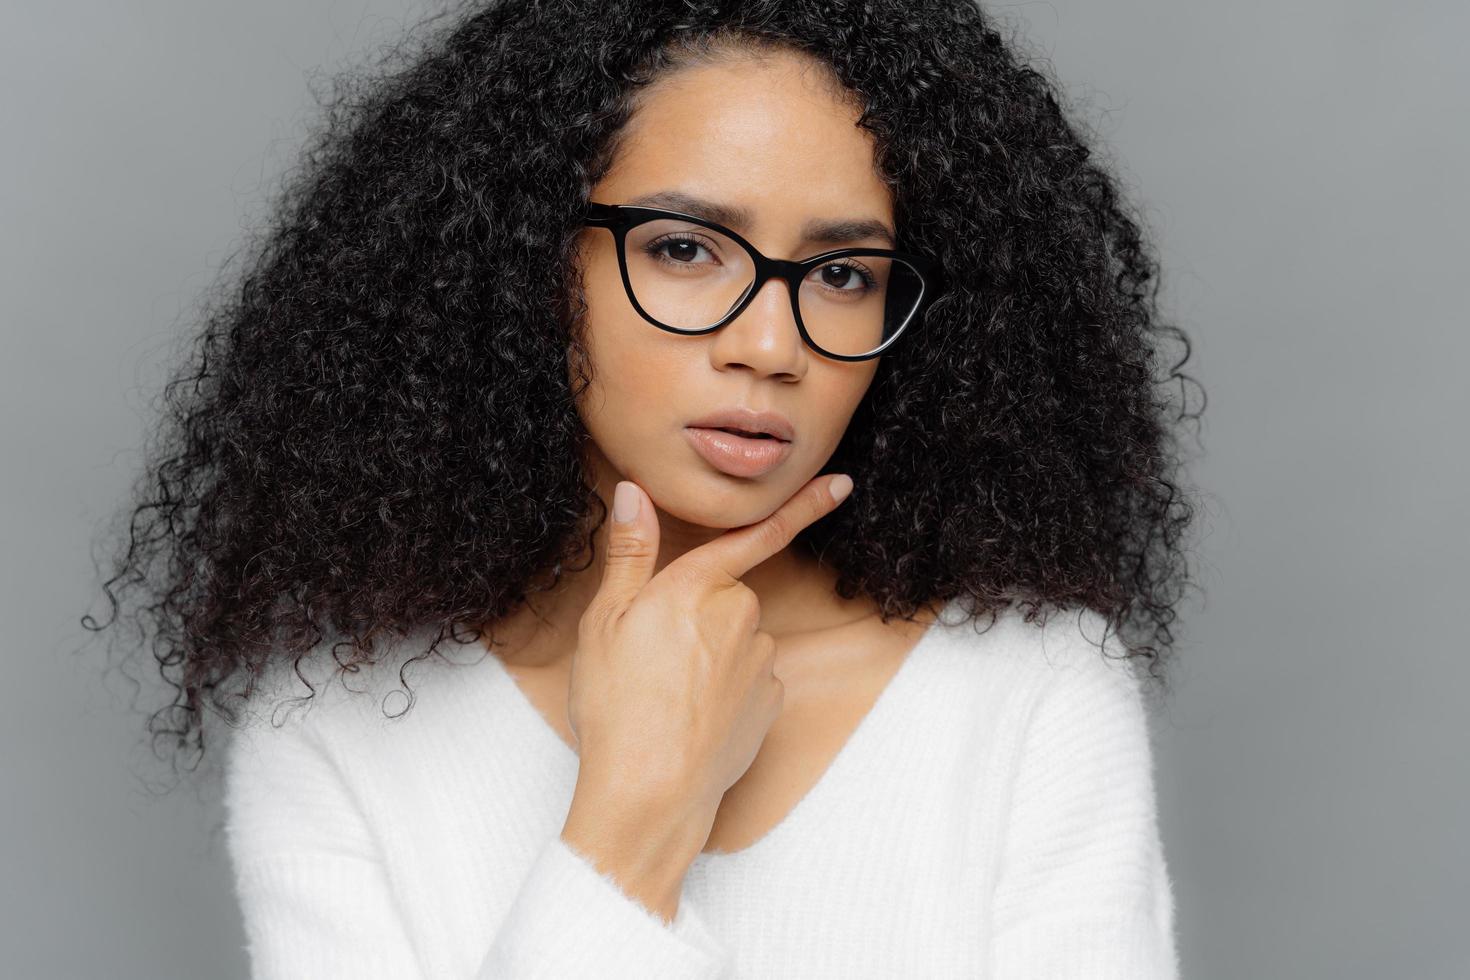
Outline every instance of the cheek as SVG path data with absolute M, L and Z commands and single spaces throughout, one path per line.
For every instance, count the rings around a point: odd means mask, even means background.
M 822 437 L 821 455 L 826 459 L 842 440 L 852 416 L 868 391 L 875 372 L 874 368 L 866 366 L 867 362 L 860 362 L 864 365 L 860 370 L 842 369 L 829 378 L 818 379 L 809 377 L 807 381 L 814 382 L 809 403 L 820 407 L 812 416 L 813 428 L 820 430 Z
M 606 448 L 621 443 L 629 446 L 637 439 L 668 427 L 680 408 L 677 402 L 678 383 L 687 368 L 678 363 L 677 353 L 656 328 L 646 323 L 629 307 L 623 295 L 610 296 L 589 288 L 586 341 L 593 381 L 582 397 L 581 410 L 589 432 Z

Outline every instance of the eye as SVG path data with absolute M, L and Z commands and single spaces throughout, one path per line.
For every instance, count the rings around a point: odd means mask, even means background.
M 665 235 L 650 242 L 643 246 L 643 251 L 657 261 L 672 265 L 692 265 L 699 251 L 703 250 L 713 258 L 713 254 L 705 243 L 691 236 L 683 235 Z
M 867 269 L 858 263 L 849 260 L 840 262 L 827 263 L 815 270 L 821 277 L 822 285 L 840 291 L 855 291 L 875 286 L 878 282 Z

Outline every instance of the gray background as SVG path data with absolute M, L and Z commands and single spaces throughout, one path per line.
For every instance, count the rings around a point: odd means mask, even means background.
M 1184 973 L 1190 977 L 1470 977 L 1463 925 L 1470 902 L 1470 789 L 1466 786 L 1465 495 L 1470 346 L 1466 312 L 1470 85 L 1463 56 L 1470 6 L 1460 2 L 1058 2 L 989 5 L 1024 30 L 1115 156 L 1164 253 L 1166 306 L 1197 342 L 1192 368 L 1211 395 L 1195 481 L 1209 492 L 1199 553 L 1207 599 L 1192 601 L 1176 699 L 1156 721 L 1161 820 L 1175 882 Z M 96 593 L 89 547 L 132 481 L 150 405 L 187 322 L 180 315 L 208 282 L 295 148 L 313 104 L 308 84 L 376 49 L 425 7 L 391 0 L 96 0 L 0 5 L 0 269 L 3 606 L 9 652 L 0 733 L 4 802 L 0 806 L 0 972 L 16 977 L 244 977 L 243 938 L 219 841 L 210 837 L 217 801 L 183 792 L 154 796 L 138 780 L 144 757 L 126 686 L 103 679 L 101 654 L 69 656 L 87 636 L 76 623 Z

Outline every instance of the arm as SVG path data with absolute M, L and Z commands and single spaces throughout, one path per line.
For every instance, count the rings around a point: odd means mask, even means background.
M 228 844 L 255 978 L 352 978 L 356 980 L 425 978 L 425 970 L 395 902 L 374 837 L 319 735 L 295 717 L 279 729 L 264 723 L 234 733 L 225 770 Z M 723 976 L 729 958 L 686 899 L 670 924 L 630 895 L 559 835 L 546 841 L 523 881 L 514 902 L 495 935 L 485 937 L 486 953 L 473 976 L 478 980 L 519 980 L 532 977 L 667 978 L 701 980 Z
M 654 838 L 652 828 L 670 825 L 662 819 L 632 817 L 638 808 L 617 804 L 615 796 L 599 793 L 580 780 L 561 833 L 548 841 L 525 880 L 513 906 L 476 974 L 477 980 L 520 980 L 524 978 L 666 978 L 684 980 L 712 980 L 729 975 L 730 958 L 694 907 L 679 894 L 691 857 L 683 841 Z M 613 813 L 628 814 L 635 825 L 610 818 Z
M 1173 933 L 1173 897 L 1157 826 L 1147 716 L 1132 665 L 1106 659 L 1091 645 L 1056 677 L 1049 677 L 1027 729 L 995 896 L 992 974 L 1000 980 L 1038 976 L 1098 980 L 1176 980 L 1178 972 Z

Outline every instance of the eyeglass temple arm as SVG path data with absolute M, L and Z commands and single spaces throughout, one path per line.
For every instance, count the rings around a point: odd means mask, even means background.
M 615 223 L 617 216 L 617 208 L 612 205 L 588 201 L 584 209 L 584 220 L 589 224 L 599 226 L 607 226 Z

